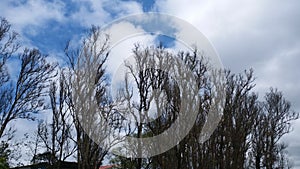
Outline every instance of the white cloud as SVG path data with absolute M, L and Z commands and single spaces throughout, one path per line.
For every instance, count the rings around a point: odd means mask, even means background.
M 23 3 L 17 3 L 19 2 L 12 3 L 14 2 L 9 0 L 5 0 L 0 3 L 2 3 L 0 9 L 2 13 L 2 17 L 6 18 L 13 24 L 14 28 L 21 32 L 24 28 L 25 30 L 28 25 L 41 26 L 47 22 L 45 21 L 47 21 L 52 19 L 58 21 L 64 21 L 64 12 L 63 14 L 64 5 L 61 1 L 55 0 L 51 2 L 44 0 L 28 0 Z
M 104 4 L 108 7 L 110 8 L 108 9 L 116 15 L 116 18 L 121 17 L 125 17 L 123 16 L 129 15 L 136 14 L 144 12 L 143 11 L 141 4 L 137 2 L 133 1 L 108 1 Z
M 186 1 L 174 0 L 168 0 L 164 1 L 158 1 L 156 4 L 159 9 L 164 12 L 174 15 L 183 19 L 195 25 L 198 29 L 211 38 L 217 34 L 219 35 L 227 32 L 231 32 L 244 27 L 244 23 L 253 21 L 253 13 L 256 13 L 258 5 L 253 5 L 253 1 L 249 0 L 241 2 L 237 0 L 226 1 L 194 1 L 190 0 Z
M 113 1 L 105 0 L 80 0 L 78 1 L 72 1 L 75 2 L 79 2 L 84 4 L 86 5 L 81 5 L 79 11 L 78 11 L 71 15 L 71 18 L 75 21 L 80 22 L 80 24 L 86 27 L 90 27 L 92 25 L 98 25 L 102 26 L 107 23 L 113 21 L 111 20 L 118 17 L 122 17 L 126 15 L 136 13 L 140 13 L 142 12 L 142 8 L 140 4 L 136 2 Z M 112 15 L 117 15 L 115 16 Z
M 56 0 L 52 1 L 42 0 L 27 0 L 23 1 L 3 0 L 0 5 L 1 16 L 7 19 L 12 26 L 11 30 L 15 31 L 21 35 L 19 39 L 25 47 L 36 47 L 36 44 L 29 39 L 25 34 L 29 35 L 34 36 L 38 35 L 41 31 L 45 31 L 47 27 L 47 22 L 50 21 L 65 22 L 66 20 L 64 13 L 64 9 L 65 5 L 62 1 Z
M 145 32 L 140 26 L 137 26 L 129 22 L 124 21 L 112 25 L 111 29 L 107 32 L 111 35 L 110 39 L 111 45 L 111 49 L 110 56 L 107 63 L 108 67 L 108 72 L 114 75 L 120 65 L 124 63 L 125 59 L 126 59 L 131 56 L 132 56 L 132 48 L 133 50 L 135 43 L 139 43 L 144 46 L 150 45 L 154 42 L 155 38 L 155 36 L 150 35 Z
M 110 19 L 109 13 L 103 9 L 103 1 L 83 0 L 80 1 L 74 1 L 74 3 L 77 2 L 81 2 L 79 8 L 80 9 L 72 14 L 71 15 L 71 19 L 75 21 L 86 27 L 90 27 L 92 25 L 100 25 L 108 21 L 109 17 Z

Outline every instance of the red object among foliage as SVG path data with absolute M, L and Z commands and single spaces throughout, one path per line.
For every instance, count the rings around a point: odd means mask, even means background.
M 107 166 L 100 166 L 99 169 L 110 169 L 115 166 L 113 165 L 109 165 Z

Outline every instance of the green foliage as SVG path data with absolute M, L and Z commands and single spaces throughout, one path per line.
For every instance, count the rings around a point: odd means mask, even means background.
M 7 160 L 4 158 L 0 158 L 0 169 L 9 169 L 9 166 Z
M 9 147 L 9 144 L 4 142 L 3 140 L 0 145 L 0 169 L 8 169 L 9 167 L 8 160 L 10 153 L 10 151 L 8 147 Z

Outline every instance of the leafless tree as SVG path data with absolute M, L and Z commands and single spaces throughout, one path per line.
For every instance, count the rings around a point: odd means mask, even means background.
M 60 169 L 61 163 L 74 154 L 76 150 L 75 138 L 73 129 L 74 129 L 72 122 L 70 107 L 67 103 L 68 95 L 68 86 L 64 72 L 62 69 L 58 82 L 55 81 L 51 83 L 49 92 L 52 114 L 52 120 L 49 122 L 51 123 L 45 122 L 40 123 L 37 130 L 38 136 L 41 140 L 42 144 L 45 149 L 50 155 L 50 164 L 54 168 Z
M 206 122 L 210 118 L 208 114 L 214 101 L 214 91 L 213 80 L 209 76 L 209 60 L 204 60 L 199 51 L 173 53 L 160 46 L 143 48 L 137 44 L 132 51 L 134 62 L 124 62 L 127 70 L 125 74 L 123 88 L 119 89 L 116 103 L 108 96 L 105 64 L 108 58 L 109 38 L 101 32 L 99 28 L 93 27 L 78 49 L 73 50 L 67 45 L 66 55 L 69 60 L 69 66 L 62 69 L 58 80 L 50 82 L 55 75 L 56 65 L 48 63 L 45 56 L 37 49 L 26 49 L 18 54 L 19 45 L 17 41 L 17 33 L 10 31 L 10 24 L 1 17 L 0 22 L 0 138 L 8 137 L 8 141 L 12 139 L 14 130 L 8 126 L 12 121 L 20 118 L 34 120 L 33 114 L 45 109 L 45 98 L 49 96 L 51 105 L 52 115 L 50 122 L 40 122 L 38 128 L 35 142 L 30 143 L 34 156 L 33 162 L 46 159 L 55 168 L 60 168 L 60 163 L 75 153 L 77 157 L 79 169 L 93 169 L 99 167 L 115 140 L 107 140 L 113 132 L 122 132 L 127 136 L 141 138 L 158 135 L 170 127 L 181 114 L 182 104 L 186 98 L 181 98 L 183 91 L 190 86 L 181 84 L 172 77 L 172 70 L 184 77 L 189 76 L 177 67 L 180 61 L 191 72 L 196 83 L 194 92 L 199 100 L 199 107 L 193 106 L 187 107 L 191 110 L 196 110 L 197 114 L 194 126 L 178 144 L 166 152 L 153 157 L 132 159 L 117 157 L 112 160 L 123 168 L 138 169 L 164 169 L 171 168 L 178 169 L 193 168 L 197 169 L 212 168 L 257 168 L 291 168 L 286 155 L 286 145 L 280 141 L 282 137 L 291 131 L 291 121 L 299 118 L 299 114 L 291 110 L 291 105 L 277 89 L 271 89 L 265 96 L 264 100 L 260 101 L 257 94 L 252 91 L 255 86 L 252 69 L 241 74 L 235 74 L 229 71 L 224 71 L 226 84 L 225 89 L 225 102 L 222 119 L 210 139 L 203 143 L 200 139 Z M 160 148 L 160 144 L 154 144 L 149 148 L 145 150 L 141 142 L 132 146 L 137 150 L 136 154 L 141 155 Z M 10 74 L 8 64 L 11 58 L 18 58 L 20 65 L 16 75 Z M 0 157 L 8 158 L 9 153 L 8 144 L 1 144 Z M 123 116 L 130 114 L 134 121 L 125 121 Z M 39 147 L 45 147 L 45 152 L 38 152 Z M 187 97 L 194 97 L 190 92 Z M 174 132 L 175 137 L 181 134 Z M 167 60 L 174 57 L 176 60 Z M 183 85 L 184 89 L 179 87 Z
M 27 147 L 28 149 L 28 153 L 27 151 L 26 155 L 31 158 L 31 163 L 33 164 L 37 163 L 37 161 L 35 157 L 40 153 L 39 149 L 40 150 L 42 146 L 41 147 L 42 141 L 40 137 L 39 138 L 39 133 L 41 133 L 41 131 L 39 131 L 43 128 L 39 125 L 42 125 L 42 121 L 39 121 L 38 124 L 37 132 L 36 130 L 33 135 L 27 138 L 29 139 L 25 142 L 26 149 Z
M 127 100 L 127 113 L 131 113 L 134 119 L 135 123 L 129 126 L 128 135 L 139 138 L 149 136 L 158 135 L 172 125 L 178 116 L 181 103 L 179 84 L 172 77 L 172 71 L 177 71 L 183 77 L 188 77 L 180 66 L 178 62 L 182 62 L 189 69 L 191 69 L 195 76 L 197 82 L 196 86 L 204 90 L 204 84 L 208 80 L 204 76 L 207 70 L 204 64 L 204 60 L 198 58 L 199 53 L 195 50 L 192 54 L 181 52 L 177 56 L 160 46 L 156 47 L 148 47 L 144 48 L 139 45 L 136 45 L 133 50 L 134 62 L 125 62 L 128 72 L 125 78 L 124 93 L 125 100 Z M 118 161 L 122 167 L 133 168 L 179 168 L 183 167 L 182 152 L 185 146 L 184 144 L 179 145 L 167 152 L 152 158 L 146 159 L 136 158 L 138 159 L 128 159 L 119 157 Z M 140 148 L 138 143 L 136 149 L 142 151 L 137 153 L 145 153 L 148 151 L 141 147 Z M 136 86 L 137 96 L 133 96 L 132 86 Z M 134 84 L 129 84 L 129 76 L 133 79 Z M 159 149 L 159 145 L 153 145 L 153 149 Z M 188 85 L 182 85 L 187 89 Z M 208 99 L 204 95 L 202 99 Z M 158 114 L 154 117 L 152 117 L 154 113 Z M 173 136 L 179 133 L 173 133 L 172 132 Z M 169 59 L 174 57 L 179 59 Z
M 299 118 L 299 114 L 292 110 L 291 109 L 291 103 L 284 98 L 282 93 L 275 89 L 271 88 L 269 92 L 265 94 L 265 99 L 262 103 L 262 110 L 259 116 L 259 120 L 257 125 L 257 129 L 254 135 L 253 141 L 255 161 L 256 167 L 257 168 L 263 167 L 267 169 L 276 168 L 289 167 L 289 164 L 285 158 L 285 153 L 286 145 L 279 141 L 283 136 L 291 131 L 291 121 L 295 120 Z
M 13 81 L 16 79 L 11 79 L 10 75 L 7 69 L 7 60 L 13 57 L 17 57 L 16 50 L 18 49 L 19 45 L 15 42 L 16 38 L 16 34 L 10 32 L 10 26 L 5 19 L 1 19 L 0 29 L 0 40 L 1 44 L 0 49 L 1 50 L 0 55 L 1 59 L 0 68 L 0 127 L 0 138 L 4 136 L 9 123 L 13 120 L 21 118 L 26 119 L 33 119 L 32 113 L 36 113 L 43 109 L 44 109 L 44 97 L 46 93 L 46 89 L 49 84 L 49 81 L 53 75 L 53 72 L 56 66 L 47 62 L 46 60 L 46 56 L 42 54 L 39 50 L 33 49 L 34 50 L 25 49 L 18 57 L 21 63 L 20 68 L 18 72 L 16 82 Z
M 224 71 L 226 85 L 225 88 L 225 102 L 222 119 L 210 139 L 203 143 L 199 140 L 204 124 L 208 117 L 208 113 L 211 108 L 212 100 L 212 82 L 208 75 L 209 65 L 209 61 L 205 61 L 203 57 L 199 57 L 199 52 L 195 51 L 195 53 L 181 52 L 177 55 L 183 62 L 193 73 L 199 87 L 199 91 L 200 105 L 197 118 L 193 127 L 186 137 L 176 146 L 168 151 L 159 155 L 145 159 L 128 159 L 121 157 L 116 157 L 112 161 L 124 168 L 137 169 L 144 168 L 159 169 L 176 168 L 180 169 L 185 168 L 256 168 L 291 168 L 285 153 L 286 146 L 280 142 L 280 138 L 284 135 L 290 132 L 290 122 L 298 118 L 298 114 L 290 110 L 290 103 L 283 98 L 282 93 L 273 89 L 266 94 L 265 101 L 261 102 L 258 98 L 258 94 L 253 92 L 255 78 L 253 76 L 253 70 L 246 71 L 242 74 L 235 74 L 229 71 Z M 176 118 L 179 112 L 180 101 L 178 87 L 169 77 L 170 75 L 168 71 L 164 72 L 155 66 L 151 60 L 159 60 L 159 52 L 163 53 L 164 49 L 158 48 L 153 51 L 152 48 L 142 48 L 136 45 L 133 50 L 134 64 L 127 64 L 129 75 L 133 77 L 133 82 L 136 82 L 138 96 L 134 96 L 140 100 L 132 101 L 133 96 L 132 86 L 129 85 L 128 77 L 125 78 L 124 92 L 128 102 L 128 112 L 133 114 L 136 122 L 128 134 L 134 137 L 147 137 L 159 134 L 168 128 Z M 149 123 L 139 123 L 149 117 L 149 106 L 150 108 L 153 100 L 157 104 L 156 111 L 161 111 L 159 117 Z M 163 103 L 162 98 L 155 98 L 155 88 L 165 92 L 169 107 L 165 108 L 158 106 Z M 148 150 L 141 149 L 143 153 Z M 159 148 L 158 144 L 153 148 Z M 176 55 L 168 53 L 173 57 Z
M 108 55 L 108 43 L 109 41 L 108 36 L 103 34 L 98 27 L 93 27 L 77 51 L 71 51 L 67 46 L 66 53 L 70 61 L 70 71 L 72 74 L 69 79 L 69 84 L 71 87 L 71 97 L 69 100 L 69 104 L 71 105 L 73 114 L 72 115 L 74 120 L 77 136 L 76 143 L 78 147 L 77 154 L 79 169 L 93 169 L 100 166 L 110 146 L 109 144 L 102 144 L 105 138 L 107 138 L 111 131 L 103 124 L 108 120 L 102 117 L 109 117 L 112 111 L 106 92 L 107 82 L 105 78 L 105 65 Z

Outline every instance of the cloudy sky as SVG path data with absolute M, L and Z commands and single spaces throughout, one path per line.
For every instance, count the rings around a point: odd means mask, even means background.
M 231 69 L 232 71 L 237 73 L 241 72 L 245 69 L 254 68 L 257 85 L 255 89 L 261 95 L 271 87 L 275 87 L 284 92 L 287 99 L 291 101 L 294 110 L 300 112 L 300 70 L 299 66 L 300 62 L 300 2 L 297 0 L 289 0 L 285 1 L 277 0 L 230 0 L 226 1 L 210 0 L 138 0 L 134 1 L 128 0 L 28 0 L 1 0 L 0 7 L 0 16 L 4 17 L 12 24 L 12 28 L 19 33 L 22 43 L 31 47 L 37 47 L 45 53 L 49 54 L 58 61 L 62 61 L 63 50 L 67 41 L 70 40 L 75 42 L 81 39 L 83 34 L 93 25 L 102 26 L 126 15 L 137 14 L 145 12 L 160 12 L 178 17 L 188 22 L 193 25 L 209 39 L 216 49 L 225 68 Z M 294 131 L 284 138 L 285 141 L 289 146 L 288 150 L 291 158 L 294 162 L 295 168 L 300 168 L 300 119 L 293 124 Z M 149 41 L 150 37 L 145 39 Z

